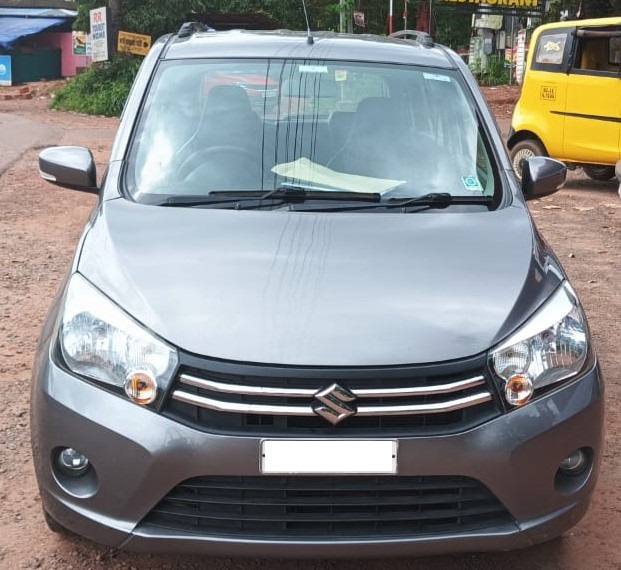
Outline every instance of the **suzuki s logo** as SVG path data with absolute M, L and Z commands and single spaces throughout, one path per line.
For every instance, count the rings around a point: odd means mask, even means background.
M 335 425 L 344 419 L 352 415 L 356 415 L 357 410 L 354 402 L 356 398 L 354 394 L 347 389 L 335 383 L 334 384 L 316 393 L 315 398 L 319 401 L 312 404 L 312 408 L 313 412 Z

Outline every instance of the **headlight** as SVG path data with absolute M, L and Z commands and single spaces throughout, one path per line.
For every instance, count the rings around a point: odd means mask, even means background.
M 586 321 L 575 294 L 569 284 L 565 283 L 541 308 L 531 319 L 507 340 L 491 353 L 491 365 L 494 372 L 504 383 L 505 398 L 511 405 L 521 405 L 527 402 L 536 390 L 562 381 L 578 374 L 586 361 L 588 350 L 588 338 Z
M 156 399 L 158 390 L 167 387 L 177 366 L 178 358 L 176 350 L 143 328 L 105 296 L 78 274 L 73 274 L 68 287 L 59 332 L 59 342 L 62 355 L 68 368 L 75 373 L 104 383 L 122 388 L 131 400 L 140 404 L 149 404 Z

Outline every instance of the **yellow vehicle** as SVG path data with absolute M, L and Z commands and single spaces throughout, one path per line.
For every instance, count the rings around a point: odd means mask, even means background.
M 521 95 L 514 111 L 507 144 L 515 172 L 520 176 L 524 160 L 536 155 L 547 155 L 565 162 L 569 168 L 580 166 L 589 177 L 598 180 L 607 180 L 615 177 L 615 165 L 621 158 L 621 17 L 562 22 L 543 25 L 534 31 L 528 54 Z

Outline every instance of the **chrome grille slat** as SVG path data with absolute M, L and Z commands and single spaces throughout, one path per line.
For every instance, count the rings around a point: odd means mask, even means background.
M 189 385 L 214 392 L 229 394 L 236 394 L 266 396 L 275 396 L 296 398 L 307 397 L 313 397 L 317 390 L 315 389 L 302 389 L 280 388 L 246 385 L 239 385 L 220 382 L 209 379 L 204 379 L 186 374 L 180 374 L 179 381 L 183 384 Z
M 498 416 L 501 412 L 493 384 L 486 371 L 486 359 L 482 356 L 462 361 L 438 365 L 429 364 L 379 368 L 316 368 L 268 366 L 236 363 L 222 363 L 187 356 L 160 411 L 169 418 L 194 428 L 212 433 L 247 434 L 277 437 L 286 436 L 304 437 L 310 434 L 323 437 L 350 436 L 375 436 L 398 437 L 452 433 L 473 427 Z
M 313 397 L 317 391 L 316 389 L 290 388 L 279 388 L 260 386 L 231 384 L 208 379 L 199 378 L 188 374 L 183 374 L 178 378 L 181 383 L 214 392 L 228 394 L 263 396 L 272 396 L 294 398 L 304 398 Z M 457 392 L 485 384 L 485 378 L 480 375 L 468 379 L 429 386 L 420 386 L 385 389 L 357 389 L 351 391 L 359 398 L 380 398 L 426 396 L 437 395 Z
M 310 406 L 248 404 L 222 401 L 177 390 L 172 393 L 172 398 L 179 401 L 196 405 L 204 408 L 223 412 L 253 414 L 312 416 L 316 414 Z M 360 417 L 371 416 L 382 416 L 411 415 L 433 413 L 442 413 L 477 405 L 492 400 L 490 392 L 480 392 L 469 396 L 440 403 L 401 405 L 369 406 L 358 406 L 356 415 Z
M 248 404 L 221 401 L 176 390 L 172 395 L 173 399 L 179 401 L 196 405 L 203 408 L 224 412 L 247 414 L 295 415 L 302 416 L 311 416 L 315 414 L 310 407 L 300 406 L 270 405 Z

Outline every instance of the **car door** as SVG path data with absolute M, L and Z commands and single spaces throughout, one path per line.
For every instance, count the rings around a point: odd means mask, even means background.
M 588 163 L 613 164 L 620 158 L 621 112 L 621 79 L 619 75 L 621 26 L 578 28 L 576 32 L 576 43 L 568 83 L 565 112 L 565 125 L 563 141 L 563 158 L 568 161 Z
M 540 30 L 534 38 L 533 52 L 529 58 L 529 67 L 526 72 L 520 98 L 513 117 L 513 126 L 517 131 L 522 130 L 535 133 L 542 142 L 547 153 L 552 157 L 560 158 L 563 153 L 562 143 L 565 124 L 564 108 L 567 91 L 569 63 L 573 42 L 572 28 L 567 26 L 555 27 Z

